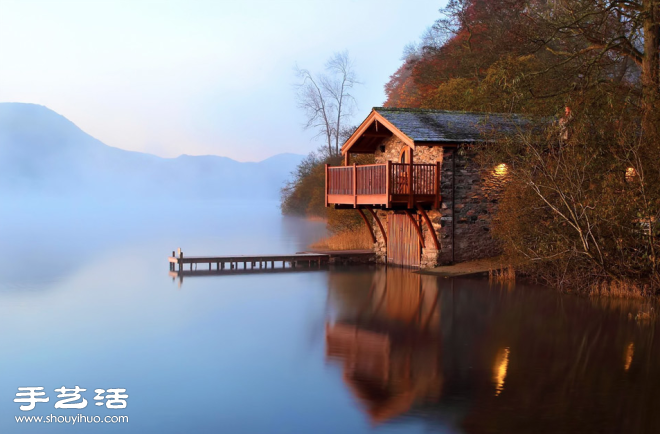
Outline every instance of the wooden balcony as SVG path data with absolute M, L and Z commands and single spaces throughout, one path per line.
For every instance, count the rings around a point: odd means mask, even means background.
M 326 166 L 326 206 L 334 205 L 338 208 L 368 206 L 373 206 L 383 208 L 406 208 L 411 209 L 419 205 L 438 208 L 440 203 L 440 164 L 411 164 L 386 162 L 386 164 L 360 165 L 334 167 Z

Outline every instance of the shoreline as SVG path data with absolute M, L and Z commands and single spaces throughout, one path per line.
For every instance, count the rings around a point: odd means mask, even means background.
M 443 277 L 454 277 L 476 275 L 488 275 L 488 273 L 505 268 L 500 261 L 501 257 L 497 257 L 481 259 L 456 263 L 451 265 L 440 266 L 421 269 L 416 273 L 427 275 L 435 275 Z

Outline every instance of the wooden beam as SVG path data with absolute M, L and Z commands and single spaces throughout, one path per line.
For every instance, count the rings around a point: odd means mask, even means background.
M 375 114 L 373 118 L 388 130 L 390 131 L 405 143 L 413 149 L 415 148 L 415 144 L 414 140 L 409 137 L 404 133 L 396 127 L 389 121 L 384 117 L 377 112 L 374 111 Z
M 409 153 L 408 172 L 408 187 L 409 191 L 408 204 L 408 208 L 412 210 L 414 203 L 414 196 L 413 189 L 414 185 L 413 180 L 413 151 L 411 148 Z
M 386 246 L 387 246 L 387 236 L 383 226 L 380 220 L 377 215 L 373 210 L 372 207 L 368 206 L 370 207 L 365 207 L 371 214 L 376 222 L 377 223 L 382 235 Z
M 328 190 L 329 185 L 328 180 L 328 164 L 325 164 L 325 206 L 327 209 L 328 205 L 328 196 L 329 188 Z
M 373 243 L 376 243 L 376 239 L 371 226 L 366 216 L 363 211 L 359 208 L 357 208 L 357 210 L 361 216 L 367 226 L 369 230 L 370 235 Z
M 369 138 L 387 138 L 392 136 L 392 134 L 390 133 L 371 133 L 367 132 L 363 134 L 362 137 Z
M 352 170 L 353 176 L 353 188 L 354 204 L 354 208 L 357 208 L 357 167 L 355 163 L 353 163 L 353 172 Z
M 373 109 L 369 115 L 349 138 L 344 144 L 341 149 L 342 154 L 345 154 L 349 152 L 349 150 L 361 136 L 369 127 L 372 123 L 374 117 L 376 113 Z
M 419 239 L 422 246 L 423 247 L 425 248 L 425 244 L 423 235 L 419 226 L 415 218 L 414 218 L 409 210 L 404 210 L 405 214 L 408 216 L 412 223 L 417 233 Z
M 421 204 L 417 204 L 417 207 L 421 214 L 428 228 L 431 233 L 432 237 L 436 250 L 440 250 L 440 246 L 436 233 L 428 216 Z
M 392 163 L 389 159 L 387 162 L 386 171 L 386 207 L 389 208 L 391 207 L 391 177 Z
M 436 162 L 435 177 L 434 184 L 435 182 L 434 189 L 434 197 L 435 195 L 434 204 L 434 209 L 438 210 L 440 207 L 440 198 L 441 190 L 440 186 L 441 178 L 440 176 L 441 166 L 440 162 Z
M 414 141 L 397 128 L 389 121 L 373 109 L 372 111 L 346 142 L 344 144 L 341 149 L 342 154 L 345 154 L 349 152 L 351 147 L 356 143 L 374 122 L 378 122 L 379 126 L 392 132 L 392 134 L 396 136 L 403 142 L 412 148 L 416 147 Z
M 363 141 L 361 144 L 360 148 L 363 148 L 366 152 L 370 153 L 374 153 L 369 151 L 371 150 L 369 149 L 373 148 L 375 143 L 380 142 L 380 139 L 376 137 L 372 136 L 366 136 L 368 137 L 364 137 Z

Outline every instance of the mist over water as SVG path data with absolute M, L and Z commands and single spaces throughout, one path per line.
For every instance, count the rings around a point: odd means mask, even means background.
M 484 279 L 444 279 L 390 267 L 347 267 L 268 274 L 186 277 L 181 286 L 168 275 L 167 256 L 180 246 L 187 255 L 295 253 L 325 234 L 325 223 L 281 216 L 277 201 L 82 201 L 42 198 L 4 201 L 0 213 L 0 373 L 0 433 L 71 432 L 172 433 L 189 432 L 283 433 L 548 432 L 658 432 L 660 416 L 655 409 L 660 393 L 657 369 L 660 357 L 655 322 L 638 322 L 627 317 L 649 307 L 636 302 L 579 298 L 520 283 L 513 287 L 492 286 Z M 15 416 L 28 415 L 129 415 L 129 424 L 16 424 Z M 93 390 L 125 387 L 129 396 L 126 409 L 113 410 L 93 405 Z M 18 387 L 43 386 L 51 400 L 22 413 L 13 401 Z M 84 387 L 88 406 L 80 410 L 54 409 L 58 387 Z

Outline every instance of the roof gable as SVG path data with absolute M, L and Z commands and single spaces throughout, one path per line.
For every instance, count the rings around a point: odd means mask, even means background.
M 416 143 L 445 143 L 449 144 L 483 142 L 488 140 L 494 134 L 512 134 L 521 129 L 527 128 L 532 125 L 532 120 L 521 115 L 494 113 L 481 113 L 435 110 L 390 108 L 374 107 L 371 112 L 342 147 L 342 154 L 349 152 L 356 153 L 373 152 L 386 136 L 396 136 L 408 145 L 414 148 Z M 379 124 L 383 126 L 379 133 Z

